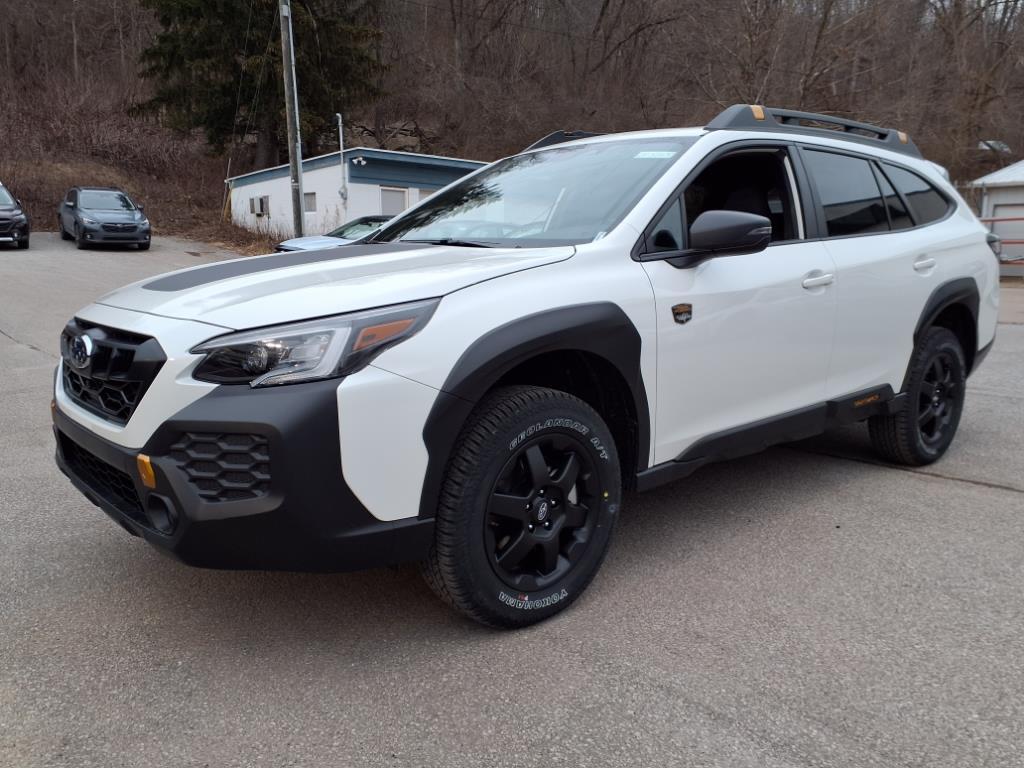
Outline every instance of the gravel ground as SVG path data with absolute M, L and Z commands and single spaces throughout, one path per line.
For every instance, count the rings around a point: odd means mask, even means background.
M 80 251 L 48 234 L 36 233 L 31 251 L 0 251 L 0 433 L 0 765 L 5 766 L 552 766 L 1012 766 L 1024 762 L 1024 400 L 1019 383 L 1024 376 L 1024 288 L 1004 290 L 1005 317 L 995 349 L 971 383 L 960 434 L 944 461 L 918 472 L 878 465 L 859 427 L 701 471 L 686 481 L 628 500 L 609 558 L 588 592 L 562 617 L 519 633 L 492 632 L 459 619 L 434 599 L 412 568 L 334 575 L 205 572 L 174 563 L 123 532 L 79 495 L 54 467 L 48 405 L 59 330 L 74 311 L 105 290 L 143 276 L 227 255 L 183 240 L 157 239 L 151 252 Z

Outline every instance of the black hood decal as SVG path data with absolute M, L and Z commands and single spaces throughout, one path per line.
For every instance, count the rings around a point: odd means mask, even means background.
M 172 292 L 190 289 L 218 281 L 255 273 L 288 267 L 330 261 L 339 259 L 409 250 L 420 250 L 427 246 L 421 243 L 407 243 L 390 242 L 375 244 L 353 245 L 305 251 L 294 251 L 215 264 L 161 277 L 142 286 L 146 290 Z

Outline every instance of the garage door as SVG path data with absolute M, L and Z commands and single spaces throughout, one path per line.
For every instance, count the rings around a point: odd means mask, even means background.
M 1024 204 L 998 204 L 994 206 L 993 218 L 1015 218 L 1020 220 L 1014 221 L 1003 221 L 993 222 L 992 230 L 1004 240 L 1004 259 L 1007 258 L 1024 259 Z M 1017 244 L 1005 243 L 1005 241 L 1021 241 Z

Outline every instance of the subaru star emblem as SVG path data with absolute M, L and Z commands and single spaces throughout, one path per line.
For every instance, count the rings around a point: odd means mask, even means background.
M 536 517 L 539 522 L 544 522 L 548 516 L 549 511 L 549 507 L 548 502 L 544 501 L 539 506 L 537 510 Z
M 75 368 L 82 369 L 86 368 L 89 364 L 94 350 L 94 342 L 88 334 L 79 334 L 72 339 L 69 346 L 70 358 L 70 362 Z

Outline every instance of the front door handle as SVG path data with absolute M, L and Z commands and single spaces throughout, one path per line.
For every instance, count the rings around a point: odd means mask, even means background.
M 829 285 L 834 282 L 834 274 L 828 273 L 805 277 L 802 282 L 802 286 L 806 289 L 810 289 Z
M 916 271 L 925 271 L 934 267 L 936 263 L 936 259 L 929 257 L 922 257 L 914 262 L 913 267 Z

